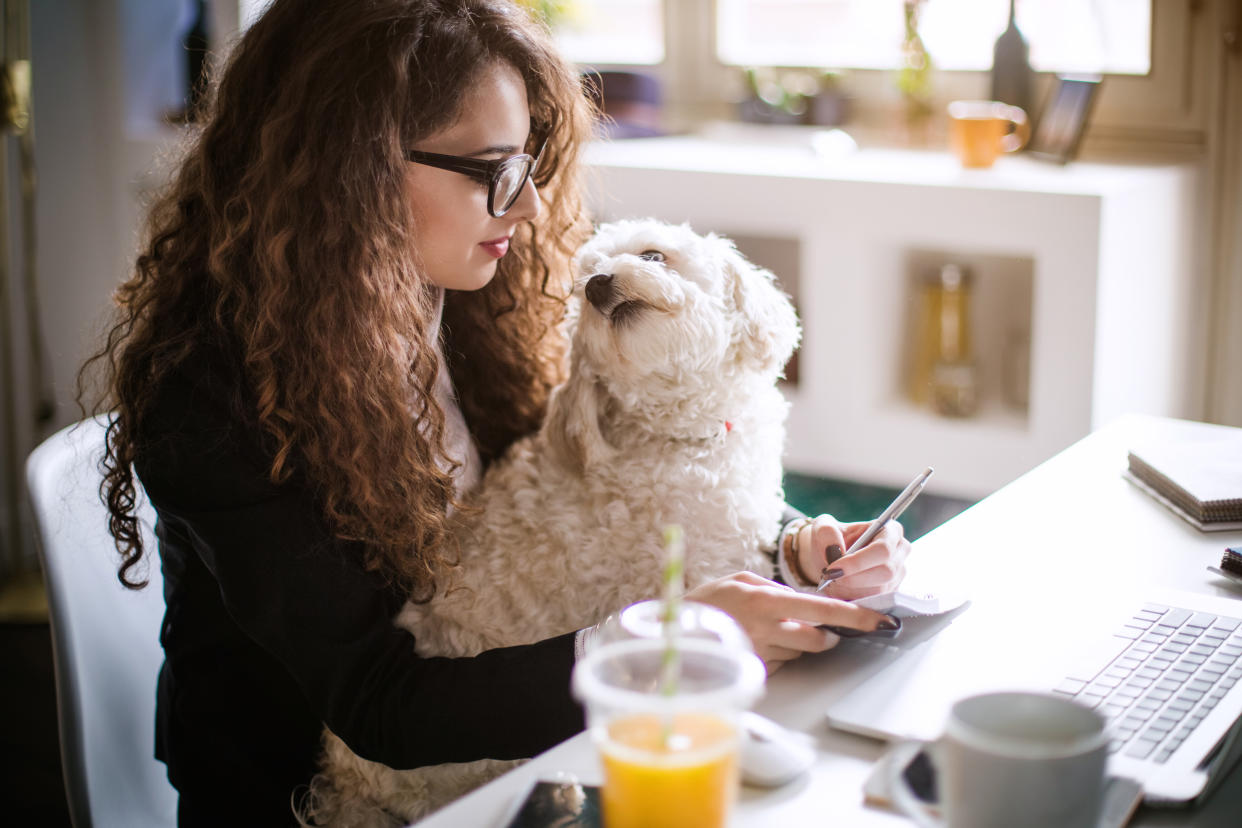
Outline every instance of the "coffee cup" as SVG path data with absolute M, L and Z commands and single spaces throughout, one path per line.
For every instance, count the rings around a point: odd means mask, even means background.
M 922 746 L 934 768 L 940 815 L 916 797 L 903 778 L 899 767 L 893 767 L 889 781 L 893 804 L 921 824 L 957 828 L 984 828 L 1001 825 L 1011 828 L 1096 828 L 1103 805 L 1109 739 L 1101 715 L 1074 701 L 1049 694 L 1022 692 L 997 692 L 962 699 L 953 706 L 941 737 Z
M 951 102 L 948 106 L 951 146 L 964 168 L 990 168 L 999 155 L 1020 150 L 1029 139 L 1030 129 L 1026 113 L 1018 107 L 995 101 L 961 100 Z

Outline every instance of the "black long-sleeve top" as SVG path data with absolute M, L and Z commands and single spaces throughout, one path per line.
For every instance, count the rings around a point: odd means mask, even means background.
M 219 394 L 217 367 L 194 359 L 161 383 L 142 431 L 142 444 L 134 467 L 155 508 L 167 610 L 161 635 L 166 657 L 158 685 L 156 755 L 168 764 L 169 777 L 180 793 L 181 825 L 276 825 L 292 823 L 291 796 L 311 779 L 324 723 L 361 756 L 400 768 L 451 761 L 532 756 L 583 729 L 583 712 L 570 696 L 570 675 L 574 659 L 573 634 L 459 659 L 417 657 L 411 636 L 391 623 L 405 597 L 364 566 L 357 546 L 332 537 L 307 486 L 297 481 L 275 486 L 267 477 L 268 459 L 255 432 L 232 415 Z

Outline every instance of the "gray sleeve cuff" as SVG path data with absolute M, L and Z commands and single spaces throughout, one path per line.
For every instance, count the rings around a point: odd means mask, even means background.
M 592 641 L 599 631 L 599 624 L 594 626 L 580 630 L 575 635 L 574 647 L 575 661 L 582 659 L 591 645 Z

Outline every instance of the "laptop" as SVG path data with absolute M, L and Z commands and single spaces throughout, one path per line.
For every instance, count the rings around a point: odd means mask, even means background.
M 872 673 L 827 709 L 828 722 L 835 728 L 885 740 L 935 739 L 941 732 L 950 707 L 958 698 L 999 689 L 1056 692 L 1097 710 L 1106 718 L 1111 735 L 1109 772 L 1141 783 L 1146 803 L 1160 805 L 1192 804 L 1208 795 L 1242 753 L 1239 721 L 1242 716 L 1242 600 L 1154 589 L 1135 602 L 1114 597 L 1095 606 L 1064 605 L 1050 599 L 1043 608 L 1013 607 L 1025 621 L 1011 626 L 994 621 L 1007 615 L 1001 604 L 976 613 L 969 604 L 947 614 L 904 619 L 902 636 L 889 642 L 854 640 L 841 645 L 870 652 Z

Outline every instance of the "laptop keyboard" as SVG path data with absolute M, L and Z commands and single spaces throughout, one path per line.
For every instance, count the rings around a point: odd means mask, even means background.
M 1109 751 L 1135 759 L 1164 763 L 1242 677 L 1242 619 L 1216 615 L 1156 604 L 1146 604 L 1107 641 L 1085 656 L 1053 691 L 1069 696 L 1106 716 L 1112 738 Z

